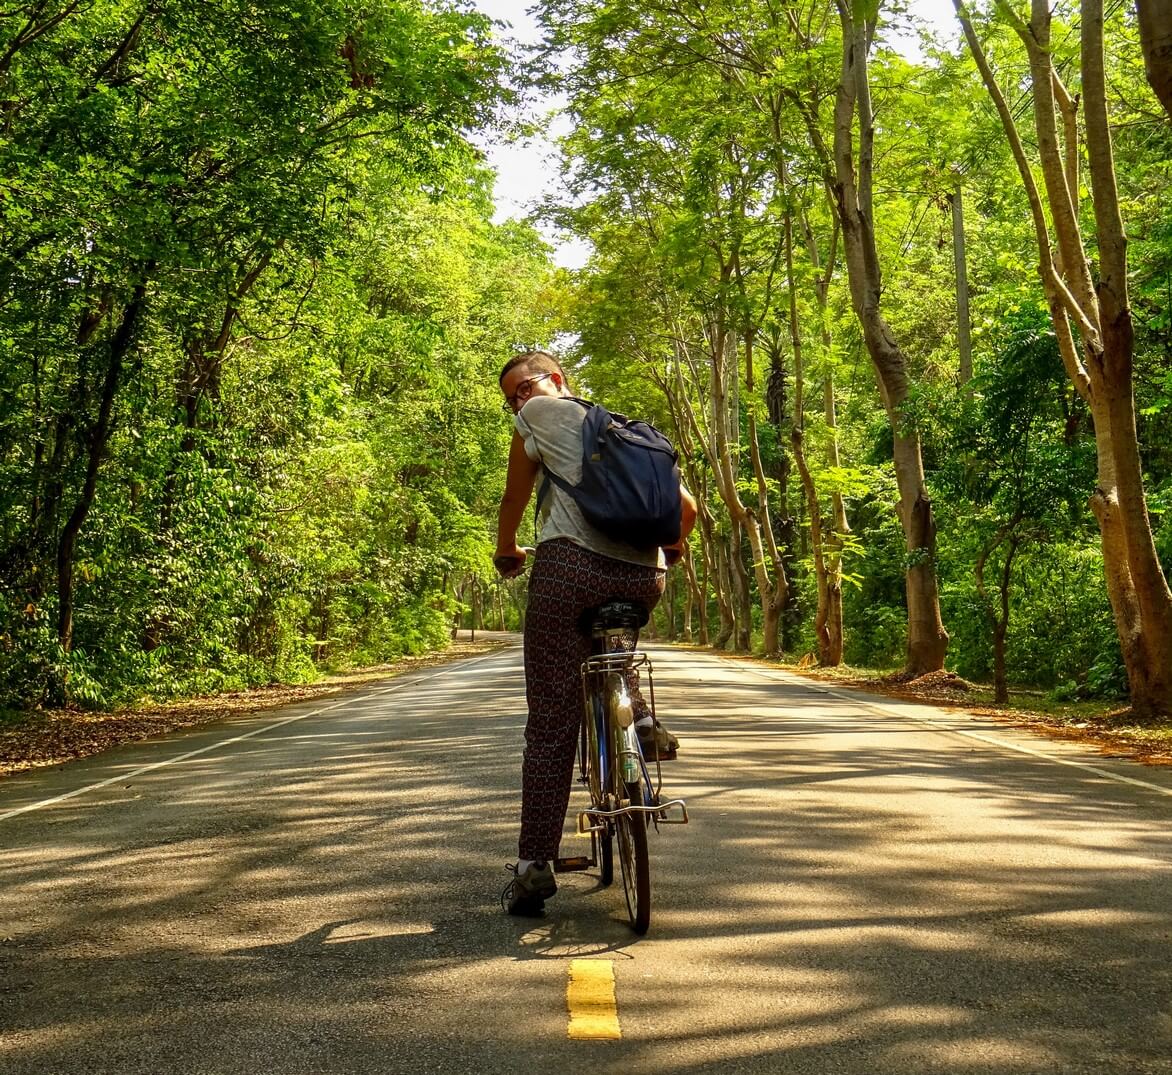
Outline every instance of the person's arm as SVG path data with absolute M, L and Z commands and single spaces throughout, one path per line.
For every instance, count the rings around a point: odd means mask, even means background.
M 681 483 L 681 540 L 686 539 L 694 528 L 698 515 L 698 505 L 693 495 Z
M 510 448 L 505 488 L 501 501 L 498 516 L 497 544 L 494 562 L 500 561 L 516 565 L 502 570 L 498 567 L 504 577 L 513 577 L 521 572 L 527 553 L 517 545 L 517 531 L 532 493 L 533 487 L 541 464 L 530 458 L 525 450 L 524 441 L 519 432 L 514 431 Z
M 676 543 L 664 547 L 665 560 L 669 567 L 681 558 L 685 542 L 693 529 L 698 515 L 698 508 L 694 496 L 681 484 L 680 490 L 681 496 L 681 515 L 680 538 Z

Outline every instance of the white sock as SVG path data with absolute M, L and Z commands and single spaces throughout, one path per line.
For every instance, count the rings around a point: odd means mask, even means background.
M 635 721 L 635 726 L 638 727 L 653 726 L 654 722 L 654 718 L 650 716 L 645 716 Z
M 519 859 L 516 865 L 516 871 L 518 876 L 524 873 L 530 866 L 534 864 L 536 860 Z

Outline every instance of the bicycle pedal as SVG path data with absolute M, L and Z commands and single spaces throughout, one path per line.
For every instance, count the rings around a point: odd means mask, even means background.
M 571 857 L 558 858 L 554 862 L 554 868 L 555 872 L 566 872 L 583 871 L 591 868 L 594 864 L 592 859 L 587 856 L 573 856 Z

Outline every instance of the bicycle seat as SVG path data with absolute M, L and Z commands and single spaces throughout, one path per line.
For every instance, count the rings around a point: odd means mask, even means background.
M 596 607 L 585 610 L 580 621 L 583 630 L 588 633 L 593 630 L 600 630 L 622 628 L 637 630 L 648 622 L 650 614 L 646 606 L 638 602 L 626 600 L 613 600 Z

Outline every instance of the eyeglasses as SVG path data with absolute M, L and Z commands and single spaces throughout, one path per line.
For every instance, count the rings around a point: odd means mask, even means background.
M 552 372 L 546 372 L 523 380 L 518 386 L 513 395 L 507 397 L 501 408 L 507 413 L 515 413 L 520 407 L 532 394 L 534 384 L 552 376 Z

